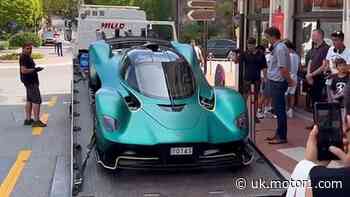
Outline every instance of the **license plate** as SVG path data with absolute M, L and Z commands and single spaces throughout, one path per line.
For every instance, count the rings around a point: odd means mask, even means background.
M 180 155 L 192 155 L 193 153 L 193 147 L 174 147 L 170 148 L 170 154 L 171 156 Z

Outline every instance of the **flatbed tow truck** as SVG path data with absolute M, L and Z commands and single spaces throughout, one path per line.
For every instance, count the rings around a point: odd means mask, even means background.
M 286 180 L 267 158 L 262 154 L 254 144 L 250 141 L 250 146 L 254 153 L 254 161 L 248 166 L 235 169 L 228 169 L 220 168 L 207 170 L 155 171 L 136 171 L 128 170 L 112 171 L 102 168 L 96 161 L 93 144 L 93 101 L 87 80 L 81 73 L 79 66 L 74 66 L 74 75 L 72 85 L 71 126 L 72 144 L 72 180 L 71 180 L 73 196 L 88 197 L 114 197 L 118 196 L 133 197 L 207 197 L 246 196 L 284 196 L 286 189 L 281 187 Z

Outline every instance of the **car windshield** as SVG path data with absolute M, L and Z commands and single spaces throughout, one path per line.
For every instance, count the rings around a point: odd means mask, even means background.
M 144 57 L 143 61 L 142 61 L 136 65 L 130 66 L 127 70 L 125 74 L 125 79 L 130 86 L 142 94 L 149 97 L 156 98 L 181 99 L 190 97 L 194 94 L 195 90 L 195 84 L 193 75 L 190 66 L 184 61 L 174 60 L 176 61 L 165 61 L 165 59 L 162 61 L 147 61 L 147 58 Z M 152 59 L 162 60 L 162 58 L 157 58 L 153 57 Z M 136 60 L 140 62 L 140 59 Z

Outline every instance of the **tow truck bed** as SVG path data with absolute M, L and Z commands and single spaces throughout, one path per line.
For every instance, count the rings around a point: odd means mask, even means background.
M 255 160 L 251 165 L 243 168 L 238 168 L 234 170 L 222 168 L 206 170 L 182 171 L 171 172 L 163 171 L 134 171 L 124 170 L 116 172 L 106 170 L 97 164 L 93 153 L 87 163 L 83 178 L 83 186 L 78 196 L 101 197 L 114 197 L 118 196 L 133 197 L 142 197 L 146 196 L 151 197 L 200 197 L 253 196 L 283 196 L 285 189 L 281 189 L 259 188 L 259 180 L 264 181 L 266 187 L 272 181 L 285 181 L 283 177 L 265 156 L 252 144 L 251 145 L 255 152 Z M 86 148 L 89 143 L 93 129 L 93 118 L 89 98 L 88 81 L 80 81 L 74 76 L 76 82 L 74 85 L 75 92 L 73 96 L 74 100 L 79 101 L 79 104 L 74 105 L 73 112 L 81 114 L 73 120 L 75 127 L 81 127 L 80 131 L 73 131 L 74 143 L 79 144 L 82 148 L 82 156 L 86 154 Z M 238 189 L 236 183 L 246 185 L 245 189 Z M 75 152 L 75 158 L 79 155 Z

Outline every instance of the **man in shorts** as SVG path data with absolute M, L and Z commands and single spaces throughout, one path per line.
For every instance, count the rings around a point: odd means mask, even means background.
M 296 48 L 294 44 L 291 41 L 287 40 L 284 42 L 287 47 L 289 51 L 290 59 L 290 67 L 289 69 L 291 78 L 295 81 L 295 84 L 293 86 L 289 87 L 288 88 L 286 93 L 288 104 L 287 116 L 290 118 L 293 118 L 294 114 L 295 100 L 295 95 L 297 87 L 298 78 L 297 74 L 301 63 L 300 57 L 296 52 Z
M 25 43 L 22 48 L 22 53 L 19 60 L 20 68 L 20 78 L 26 89 L 26 103 L 25 108 L 26 118 L 24 121 L 24 125 L 32 125 L 32 127 L 46 127 L 46 124 L 42 122 L 39 118 L 40 112 L 40 106 L 42 101 L 39 86 L 38 72 L 44 69 L 41 67 L 36 67 L 34 62 L 31 56 L 32 52 L 32 43 Z M 31 117 L 33 111 L 34 117 L 34 121 Z

